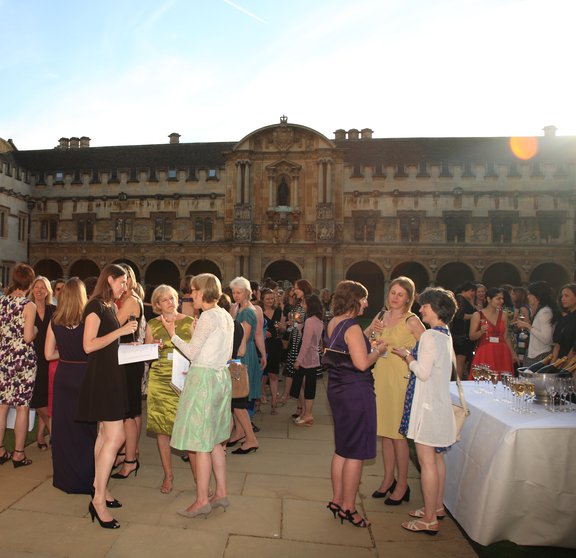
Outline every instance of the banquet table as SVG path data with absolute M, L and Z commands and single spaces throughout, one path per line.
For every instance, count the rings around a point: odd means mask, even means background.
M 551 412 L 543 405 L 529 405 L 534 414 L 518 414 L 511 411 L 512 405 L 494 400 L 492 394 L 477 394 L 478 387 L 472 382 L 463 382 L 464 391 L 471 414 L 465 422 L 460 439 L 446 454 L 446 479 L 445 500 L 446 506 L 455 519 L 473 540 L 485 546 L 505 539 L 521 545 L 550 546 L 576 548 L 576 412 Z M 459 402 L 457 384 L 453 381 L 450 389 L 453 403 Z M 498 386 L 497 397 L 502 398 L 502 387 Z

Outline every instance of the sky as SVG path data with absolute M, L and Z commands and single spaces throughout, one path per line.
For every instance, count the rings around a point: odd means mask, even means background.
M 89 136 L 93 146 L 167 143 L 170 132 L 181 133 L 180 142 L 238 141 L 256 129 L 279 122 L 281 116 L 333 138 L 335 129 L 370 128 L 378 138 L 504 136 L 540 136 L 544 126 L 555 125 L 559 135 L 576 135 L 574 42 L 575 0 L 100 0 L 93 2 L 74 0 L 0 0 L 0 138 L 12 139 L 19 150 L 55 148 L 60 137 Z

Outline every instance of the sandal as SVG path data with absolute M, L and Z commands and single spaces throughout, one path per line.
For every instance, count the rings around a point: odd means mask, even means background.
M 336 518 L 337 514 L 341 511 L 341 507 L 337 504 L 332 501 L 330 501 L 326 506 L 327 509 L 333 513 L 334 518 Z
M 12 462 L 15 469 L 16 468 L 27 466 L 32 464 L 32 460 L 28 459 L 25 455 L 25 454 L 24 450 L 17 450 L 15 449 L 13 453 L 19 453 L 24 454 L 24 458 L 20 460 L 15 460 L 17 459 L 12 458 Z
M 0 449 L 4 449 L 4 453 L 0 456 L 0 465 L 2 465 L 11 459 L 12 455 L 6 450 L 5 446 L 0 446 Z
M 117 453 L 113 467 L 113 469 L 117 468 L 118 467 L 124 463 L 125 459 L 125 452 L 120 452 L 118 453 Z M 121 461 L 117 461 L 119 457 L 124 457 Z
M 410 511 L 409 516 L 417 518 L 423 518 L 425 515 L 425 511 L 424 507 L 419 509 Z M 436 516 L 437 520 L 442 520 L 446 517 L 446 513 L 444 507 L 437 509 L 436 510 Z M 445 512 L 440 514 L 439 512 Z
M 345 519 L 347 521 L 356 527 L 361 528 L 366 528 L 370 526 L 370 522 L 360 516 L 357 510 L 352 511 L 348 510 L 343 510 L 341 508 L 337 515 L 340 519 L 342 525 Z M 354 521 L 353 516 L 359 516 L 361 518 L 357 521 Z
M 173 488 L 173 477 L 171 478 L 167 478 L 165 477 L 162 484 L 160 488 L 160 492 L 163 494 L 169 494 L 172 492 Z
M 428 535 L 434 535 L 438 534 L 438 521 L 429 522 L 429 523 L 418 520 L 411 520 L 402 523 L 402 527 L 405 529 L 413 532 L 424 533 Z M 431 528 L 436 526 L 436 529 Z

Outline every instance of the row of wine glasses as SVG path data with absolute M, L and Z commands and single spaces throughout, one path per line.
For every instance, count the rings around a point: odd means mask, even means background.
M 546 382 L 546 391 L 550 401 L 548 408 L 550 412 L 572 412 L 576 411 L 576 406 L 572 401 L 576 396 L 576 383 L 573 378 L 559 377 L 560 378 L 549 377 Z

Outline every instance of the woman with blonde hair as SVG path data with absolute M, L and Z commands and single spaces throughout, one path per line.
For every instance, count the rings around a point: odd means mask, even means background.
M 168 494 L 172 491 L 174 478 L 171 455 L 170 442 L 178 406 L 179 394 L 171 387 L 172 369 L 175 347 L 162 323 L 163 319 L 174 324 L 176 334 L 183 342 L 187 343 L 191 340 L 194 327 L 194 318 L 177 311 L 178 303 L 178 294 L 175 289 L 168 285 L 162 283 L 153 291 L 151 299 L 152 307 L 157 317 L 150 320 L 147 324 L 145 342 L 159 344 L 159 358 L 151 363 L 149 371 L 147 399 L 147 429 L 156 435 L 157 446 L 164 473 L 164 477 L 160 489 L 161 494 Z M 192 460 L 190 466 L 195 466 Z
M 58 360 L 53 389 L 52 422 L 52 436 L 53 486 L 67 493 L 80 494 L 90 494 L 93 487 L 94 473 L 94 449 L 97 433 L 95 424 L 75 421 L 80 391 L 87 369 L 87 358 L 82 342 L 84 332 L 83 313 L 87 300 L 85 286 L 79 278 L 71 278 L 64 284 L 59 296 L 59 302 L 46 334 L 45 356 L 48 361 Z M 116 507 L 120 504 L 116 501 L 107 501 L 107 507 Z
M 398 505 L 410 499 L 410 489 L 408 483 L 409 450 L 406 438 L 398 432 L 402 416 L 407 385 L 408 372 L 406 363 L 396 355 L 389 351 L 384 358 L 378 359 L 374 371 L 378 424 L 378 435 L 382 440 L 382 453 L 384 465 L 384 477 L 379 488 L 372 494 L 372 498 L 386 498 L 385 505 Z M 365 333 L 373 338 L 384 341 L 387 346 L 413 348 L 425 329 L 421 321 L 411 310 L 415 295 L 415 286 L 410 278 L 401 276 L 396 278 L 391 282 L 387 298 L 386 310 L 375 317 Z M 395 469 L 398 475 L 395 479 Z
M 47 445 L 44 438 L 45 427 L 51 435 L 51 420 L 48 407 L 49 393 L 49 364 L 44 355 L 44 348 L 48 326 L 56 308 L 52 299 L 52 288 L 49 280 L 42 276 L 37 276 L 31 285 L 28 297 L 36 306 L 36 312 L 35 325 L 37 329 L 37 333 L 34 343 L 37 361 L 37 368 L 33 394 L 30 403 L 30 407 L 35 409 L 39 417 L 37 433 L 37 446 L 40 450 L 47 451 Z
M 222 293 L 220 280 L 212 274 L 204 273 L 195 277 L 192 286 L 192 296 L 195 308 L 202 311 L 190 342 L 186 343 L 176 335 L 174 321 L 161 317 L 162 322 L 175 346 L 191 361 L 179 403 L 171 440 L 171 446 L 195 455 L 197 488 L 196 501 L 187 508 L 178 513 L 191 519 L 200 515 L 206 516 L 216 507 L 228 508 L 229 504 L 226 481 L 226 461 L 223 443 L 229 438 L 231 417 L 230 410 L 232 386 L 227 364 L 232 354 L 234 323 L 229 313 L 217 305 Z M 211 499 L 209 493 L 209 482 L 213 471 L 217 483 Z
M 115 301 L 119 299 L 127 288 L 127 274 L 124 268 L 115 264 L 109 264 L 101 272 L 91 298 L 84 311 L 84 323 L 83 347 L 88 356 L 87 370 L 81 389 L 76 420 L 84 422 L 99 422 L 97 438 L 94 451 L 95 465 L 94 491 L 92 500 L 89 505 L 89 512 L 93 522 L 96 517 L 102 528 L 113 529 L 119 528 L 120 524 L 114 519 L 108 510 L 108 502 L 114 502 L 107 489 L 108 480 L 118 451 L 125 441 L 123 422 L 128 412 L 128 401 L 125 369 L 118 362 L 118 340 L 124 335 L 132 335 L 138 326 L 137 320 L 129 320 L 121 327 L 117 318 Z
M 125 457 L 119 464 L 116 459 L 115 465 L 122 465 L 121 469 L 110 477 L 117 479 L 127 479 L 133 471 L 136 476 L 140 466 L 138 458 L 139 454 L 138 446 L 142 421 L 142 380 L 145 368 L 145 362 L 135 362 L 124 365 L 125 370 L 128 400 L 128 410 L 124 425 L 126 440 L 124 446 L 124 452 L 120 452 L 118 456 Z M 143 320 L 144 309 L 142 300 L 138 294 L 139 288 L 133 269 L 127 264 L 123 263 L 119 266 L 126 270 L 127 278 L 127 288 L 117 304 L 118 308 L 117 317 L 121 326 L 130 320 L 138 321 L 138 326 L 135 332 L 120 338 L 120 343 L 140 343 L 144 333 Z
M 14 266 L 11 283 L 4 295 L 0 295 L 0 451 L 0 466 L 12 459 L 14 468 L 30 465 L 32 461 L 25 456 L 24 449 L 29 420 L 29 406 L 33 391 L 36 372 L 36 356 L 33 343 L 36 334 L 35 319 L 37 306 L 25 296 L 35 277 L 34 271 L 29 265 L 21 263 Z M 12 455 L 4 446 L 7 417 L 10 406 L 16 406 L 16 417 L 14 429 L 15 446 Z

